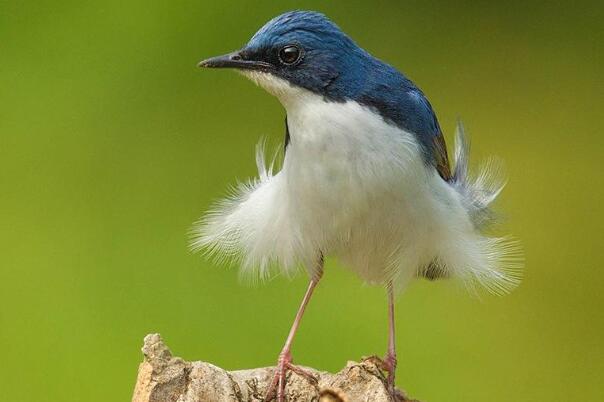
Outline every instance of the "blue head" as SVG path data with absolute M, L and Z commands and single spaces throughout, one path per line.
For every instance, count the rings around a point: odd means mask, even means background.
M 262 27 L 240 51 L 202 61 L 200 67 L 234 67 L 252 78 L 271 92 L 279 92 L 279 81 L 283 81 L 296 87 L 300 87 L 331 98 L 344 98 L 360 89 L 367 70 L 375 60 L 366 52 L 359 47 L 329 19 L 320 13 L 307 11 L 291 11 L 274 18 Z

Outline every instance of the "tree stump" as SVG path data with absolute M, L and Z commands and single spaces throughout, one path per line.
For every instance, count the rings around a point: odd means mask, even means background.
M 188 362 L 178 357 L 174 357 L 158 333 L 145 336 L 143 349 L 144 361 L 140 364 L 132 402 L 258 402 L 264 400 L 265 391 L 273 376 L 274 367 L 269 367 L 229 371 L 202 361 Z M 290 371 L 287 376 L 286 397 L 287 402 L 357 402 L 418 402 L 407 398 L 403 392 L 397 390 L 394 397 L 389 394 L 386 387 L 385 376 L 375 364 L 369 360 L 358 363 L 350 361 L 340 372 L 333 374 L 305 367 L 310 372 L 317 378 L 318 382 L 314 383 L 302 376 Z

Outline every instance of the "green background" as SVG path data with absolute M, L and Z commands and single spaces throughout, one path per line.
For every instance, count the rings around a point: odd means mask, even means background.
M 202 359 L 230 369 L 273 365 L 307 283 L 302 275 L 291 281 L 280 278 L 258 287 L 240 286 L 235 269 L 222 269 L 186 249 L 189 226 L 234 182 L 254 176 L 254 145 L 264 135 L 276 146 L 282 139 L 284 113 L 277 101 L 233 72 L 198 70 L 197 60 L 238 48 L 268 19 L 293 7 L 324 11 L 365 48 L 404 71 L 425 91 L 437 112 L 450 143 L 456 118 L 461 115 L 473 140 L 473 163 L 493 153 L 506 160 L 510 180 L 498 206 L 507 219 L 502 228 L 522 240 L 527 263 L 524 282 L 512 295 L 472 297 L 459 284 L 416 282 L 399 300 L 397 308 L 399 361 L 398 384 L 423 401 L 602 401 L 604 312 L 602 159 L 603 151 L 603 5 L 520 2 L 448 2 L 404 1 L 338 2 L 70 1 L 0 1 L 0 401 L 128 401 L 132 393 L 143 335 L 159 331 L 175 354 L 190 360 Z M 366 286 L 331 259 L 323 280 L 308 310 L 293 350 L 296 362 L 332 371 L 363 355 L 384 353 L 386 342 L 386 301 L 383 289 Z

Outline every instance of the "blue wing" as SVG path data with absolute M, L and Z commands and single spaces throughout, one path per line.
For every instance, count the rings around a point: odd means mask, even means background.
M 435 167 L 442 178 L 447 181 L 451 180 L 451 174 L 445 141 L 435 114 L 429 102 L 422 92 L 409 80 L 391 66 L 380 63 L 376 68 L 377 73 L 370 76 L 356 100 L 364 105 L 374 108 L 386 120 L 415 135 L 423 151 L 425 161 Z

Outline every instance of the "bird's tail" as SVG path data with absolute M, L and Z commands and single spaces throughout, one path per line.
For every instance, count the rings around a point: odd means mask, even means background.
M 504 188 L 506 183 L 503 163 L 500 159 L 492 158 L 488 159 L 479 170 L 478 174 L 474 177 L 469 177 L 469 162 L 470 144 L 465 132 L 462 122 L 459 120 L 456 130 L 454 156 L 455 165 L 451 183 L 456 189 L 462 197 L 463 203 L 475 226 L 480 229 L 496 221 L 496 216 L 488 206 L 494 201 Z

